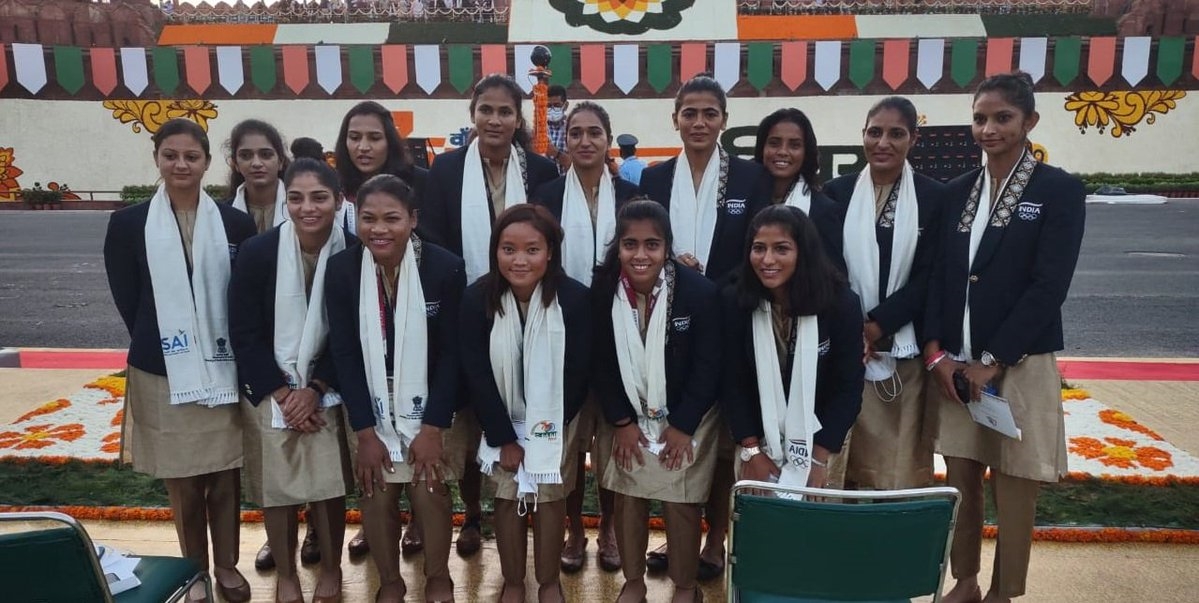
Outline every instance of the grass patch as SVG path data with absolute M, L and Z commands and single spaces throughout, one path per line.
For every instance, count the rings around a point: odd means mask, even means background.
M 1162 486 L 1136 485 L 1094 479 L 1066 481 L 1044 487 L 1038 500 L 1037 525 L 1177 528 L 1199 530 L 1199 485 L 1177 484 Z M 161 481 L 112 464 L 71 461 L 61 464 L 22 461 L 18 462 L 0 462 L 0 504 L 24 506 L 61 506 L 72 505 L 97 506 L 168 507 L 167 495 Z M 598 514 L 593 477 L 589 473 L 584 508 L 585 514 Z M 990 500 L 988 483 L 986 516 L 989 523 L 994 521 L 994 509 Z M 489 511 L 490 484 L 484 479 L 485 509 Z M 351 494 L 348 503 L 355 507 L 356 497 Z M 656 504 L 652 512 L 659 513 Z M 244 508 L 255 508 L 247 503 Z

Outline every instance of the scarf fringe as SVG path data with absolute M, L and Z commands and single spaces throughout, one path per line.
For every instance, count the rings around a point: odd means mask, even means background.
M 241 400 L 237 390 L 233 389 L 231 390 L 223 390 L 213 393 L 208 399 L 197 402 L 203 406 L 212 407 L 235 404 Z

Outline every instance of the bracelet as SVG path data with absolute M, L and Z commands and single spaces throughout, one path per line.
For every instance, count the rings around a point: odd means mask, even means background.
M 814 466 L 827 468 L 828 464 L 826 461 L 821 461 L 812 456 L 811 461 Z
M 926 363 L 925 367 L 927 372 L 931 372 L 934 368 L 948 356 L 948 353 L 943 350 L 940 350 L 935 354 L 931 360 Z
M 627 417 L 621 422 L 613 423 L 614 427 L 620 428 L 628 426 L 633 424 L 633 419 Z
M 324 391 L 314 383 L 309 383 L 306 387 L 312 390 L 318 394 L 318 396 L 323 397 L 326 392 Z

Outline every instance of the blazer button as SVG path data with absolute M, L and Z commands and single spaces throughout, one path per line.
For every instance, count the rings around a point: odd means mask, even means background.
M 979 278 L 977 275 L 970 275 L 969 278 L 969 282 L 974 283 L 978 282 Z

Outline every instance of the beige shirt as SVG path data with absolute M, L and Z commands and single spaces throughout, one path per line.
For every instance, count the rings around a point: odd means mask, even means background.
M 190 267 L 192 263 L 192 250 L 194 230 L 197 214 L 197 210 L 174 210 L 175 215 L 184 247 L 185 252 L 185 256 Z
M 319 253 L 313 254 L 301 251 L 303 263 L 306 292 L 310 296 L 312 288 L 317 264 L 319 257 Z
M 789 352 L 789 342 L 794 319 L 785 312 L 779 304 L 772 303 L 772 312 L 773 330 L 777 353 L 781 371 L 785 371 Z
M 484 157 L 484 171 L 490 193 L 494 216 L 497 216 L 506 209 L 506 177 L 497 178 L 498 182 L 493 181 L 489 160 Z M 500 173 L 506 174 L 508 159 L 505 159 L 502 163 L 503 168 Z
M 876 219 L 881 216 L 894 186 L 894 182 L 890 184 L 875 185 Z
M 272 228 L 275 216 L 275 205 L 274 202 L 260 206 L 247 203 L 247 207 L 251 216 L 255 221 L 257 232 L 260 234 Z

